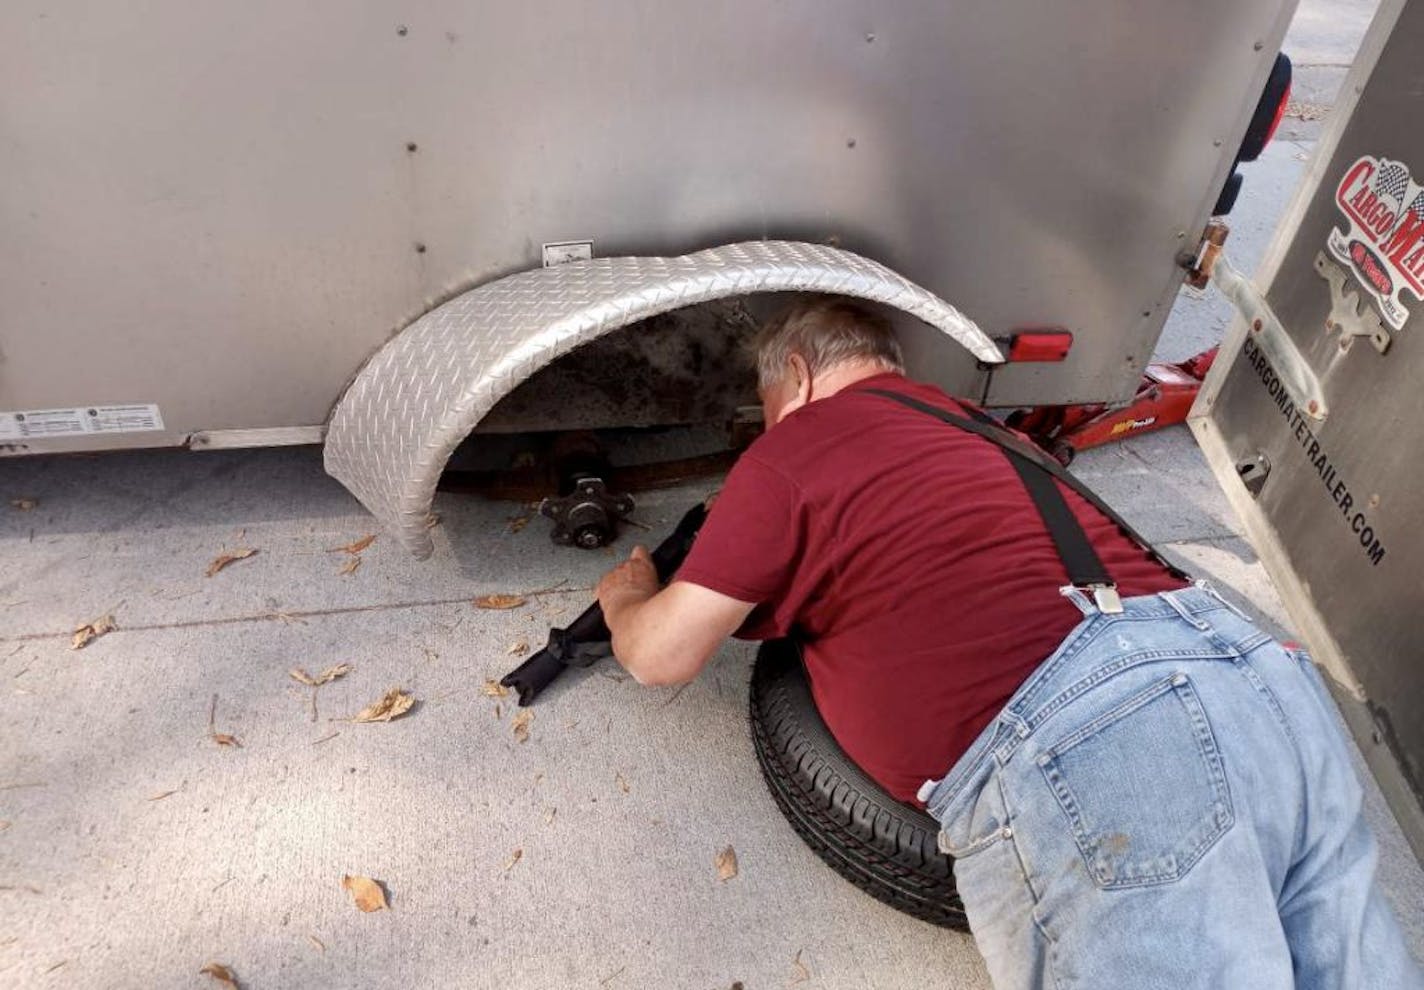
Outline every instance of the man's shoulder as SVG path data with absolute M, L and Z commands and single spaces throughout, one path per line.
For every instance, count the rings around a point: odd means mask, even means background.
M 794 412 L 758 436 L 746 449 L 739 460 L 747 462 L 755 467 L 784 475 L 790 467 L 809 455 L 810 448 L 834 438 L 841 428 L 841 417 L 833 414 L 828 416 L 825 409 L 815 409 L 823 402 L 816 402 Z
M 887 374 L 864 380 L 839 393 L 860 403 L 854 408 L 859 412 L 864 410 L 864 402 L 869 399 L 889 403 L 885 397 L 873 394 L 878 391 L 898 393 L 952 409 L 960 403 L 936 385 L 909 378 L 901 374 Z M 887 409 L 898 409 L 902 407 L 890 402 Z
M 880 424 L 892 424 L 902 420 L 908 410 L 902 405 L 875 393 L 879 391 L 899 393 L 956 411 L 957 402 L 937 387 L 896 374 L 885 374 L 858 382 L 827 398 L 814 401 L 792 413 L 756 440 L 748 451 L 760 450 L 763 455 L 789 453 L 805 450 L 807 444 L 826 437 L 850 432 L 859 433 Z

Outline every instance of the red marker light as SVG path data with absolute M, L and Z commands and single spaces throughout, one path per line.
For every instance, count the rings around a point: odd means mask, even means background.
M 1285 114 L 1291 95 L 1291 84 L 1288 82 L 1281 96 L 1272 121 L 1267 131 L 1263 144 L 1268 144 L 1273 138 Z
M 1058 328 L 1019 331 L 1011 335 L 1006 357 L 1008 362 L 1059 362 L 1065 360 L 1073 342 L 1073 334 L 1069 330 Z

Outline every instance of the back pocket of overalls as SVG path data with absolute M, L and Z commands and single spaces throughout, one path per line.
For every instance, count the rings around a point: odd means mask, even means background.
M 1180 672 L 1147 688 L 1080 728 L 1045 752 L 1038 762 L 1071 827 L 1091 877 L 1100 888 L 1125 888 L 1167 883 L 1181 878 L 1233 823 L 1233 809 L 1219 751 L 1204 710 L 1190 680 Z

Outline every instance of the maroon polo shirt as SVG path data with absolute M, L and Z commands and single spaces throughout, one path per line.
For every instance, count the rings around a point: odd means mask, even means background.
M 1021 684 L 1082 618 L 1078 609 L 1058 592 L 1068 579 L 1041 519 L 1005 454 L 991 443 L 865 389 L 896 390 L 962 415 L 962 407 L 938 389 L 891 373 L 871 377 L 792 413 L 754 442 L 732 469 L 692 550 L 675 577 L 757 605 L 737 636 L 765 640 L 795 633 L 801 638 L 815 702 L 834 736 L 852 759 L 900 801 L 913 801 L 922 781 L 943 776 Z M 1184 586 L 1097 510 L 1059 484 L 1124 598 Z

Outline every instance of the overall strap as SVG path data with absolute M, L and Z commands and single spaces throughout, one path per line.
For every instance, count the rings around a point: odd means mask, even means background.
M 997 421 L 971 406 L 963 406 L 972 418 L 966 418 L 902 393 L 878 389 L 864 390 L 888 398 L 987 440 L 1003 450 L 1025 487 L 1048 531 L 1072 585 L 1082 588 L 1111 590 L 1114 585 L 1100 558 L 1054 481 L 1059 480 L 1108 518 L 1126 535 L 1175 576 L 1186 578 L 1181 570 L 1168 562 L 1120 516 L 1046 453 L 1024 441 Z M 1115 594 L 1098 596 L 1110 601 L 1116 598 Z

